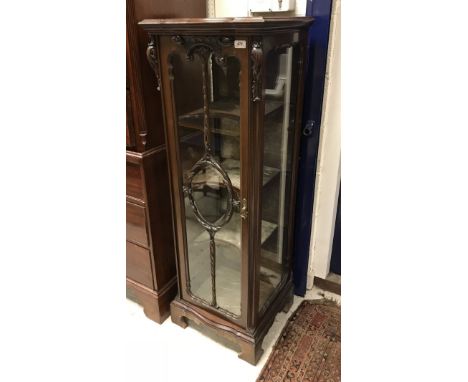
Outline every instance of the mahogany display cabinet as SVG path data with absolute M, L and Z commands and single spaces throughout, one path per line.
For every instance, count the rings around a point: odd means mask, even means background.
M 182 327 L 187 327 L 187 318 L 231 340 L 240 350 L 239 357 L 255 365 L 262 353 L 261 344 L 277 313 L 282 310 L 288 311 L 293 301 L 292 273 L 293 223 L 298 145 L 300 133 L 307 34 L 312 18 L 294 18 L 194 19 L 176 19 L 144 20 L 138 24 L 148 33 L 147 58 L 155 73 L 153 86 L 161 91 L 168 151 L 172 201 L 175 219 L 174 232 L 176 249 L 179 295 L 171 304 L 171 320 Z

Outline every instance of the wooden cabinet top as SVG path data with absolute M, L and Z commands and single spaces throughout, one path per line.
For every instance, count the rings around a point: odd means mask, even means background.
M 313 17 L 289 17 L 285 18 L 271 17 L 240 17 L 236 18 L 183 18 L 161 19 L 146 19 L 138 23 L 141 27 L 150 32 L 164 33 L 166 31 L 179 31 L 188 30 L 192 32 L 198 30 L 202 31 L 211 30 L 218 32 L 220 31 L 251 32 L 262 30 L 262 32 L 269 31 L 275 32 L 283 30 L 300 29 L 308 27 L 313 21 Z

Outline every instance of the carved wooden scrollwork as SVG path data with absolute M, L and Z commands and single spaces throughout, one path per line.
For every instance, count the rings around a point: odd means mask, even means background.
M 147 58 L 150 65 L 155 73 L 157 80 L 157 90 L 160 91 L 161 87 L 161 80 L 160 75 L 159 62 L 157 56 L 156 47 L 156 43 L 154 37 L 151 37 L 151 39 L 148 45 L 146 52 Z
M 262 43 L 259 41 L 254 41 L 252 45 L 251 56 L 252 64 L 253 62 L 252 69 L 252 86 L 251 84 L 253 102 L 261 101 L 262 97 L 262 91 L 263 59 L 263 54 Z
M 172 41 L 180 45 L 186 46 L 186 58 L 192 61 L 195 53 L 207 60 L 209 55 L 212 54 L 217 64 L 224 67 L 226 63 L 226 59 L 222 53 L 222 48 L 225 47 L 233 46 L 234 42 L 233 38 L 228 36 L 220 37 L 213 37 L 181 36 L 177 35 L 172 37 Z
M 184 45 L 185 41 L 183 37 L 179 35 L 175 35 L 177 36 L 172 36 L 171 40 L 180 45 Z

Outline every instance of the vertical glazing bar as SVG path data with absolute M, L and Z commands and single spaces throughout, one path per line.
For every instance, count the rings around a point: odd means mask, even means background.
M 215 232 L 211 231 L 209 231 L 210 239 L 210 255 L 211 271 L 212 293 L 212 300 L 211 304 L 213 307 L 217 307 L 216 292 L 216 255 L 215 236 Z
M 209 76 L 208 69 L 208 61 L 211 56 L 205 52 L 205 54 L 201 54 L 200 56 L 202 64 L 202 80 L 203 100 L 204 104 L 203 108 L 204 112 L 204 136 L 205 154 L 212 155 L 211 140 L 211 133 L 209 123 L 209 108 L 208 85 Z

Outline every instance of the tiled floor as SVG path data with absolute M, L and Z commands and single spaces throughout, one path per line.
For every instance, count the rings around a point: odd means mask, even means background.
M 209 382 L 213 381 L 234 382 L 254 382 L 266 362 L 271 350 L 288 318 L 295 310 L 303 298 L 295 296 L 293 306 L 287 314 L 281 312 L 276 316 L 275 321 L 265 338 L 263 344 L 264 353 L 256 366 L 251 365 L 237 357 L 237 352 L 219 343 L 194 329 L 189 325 L 185 330 L 174 324 L 169 317 L 161 326 L 146 318 L 141 307 L 128 300 L 128 319 L 126 331 L 126 372 L 128 381 L 137 382 L 151 381 L 164 382 L 193 381 Z M 328 297 L 340 302 L 340 296 L 325 292 L 315 287 L 306 294 L 305 299 L 315 299 L 322 298 L 322 292 Z

